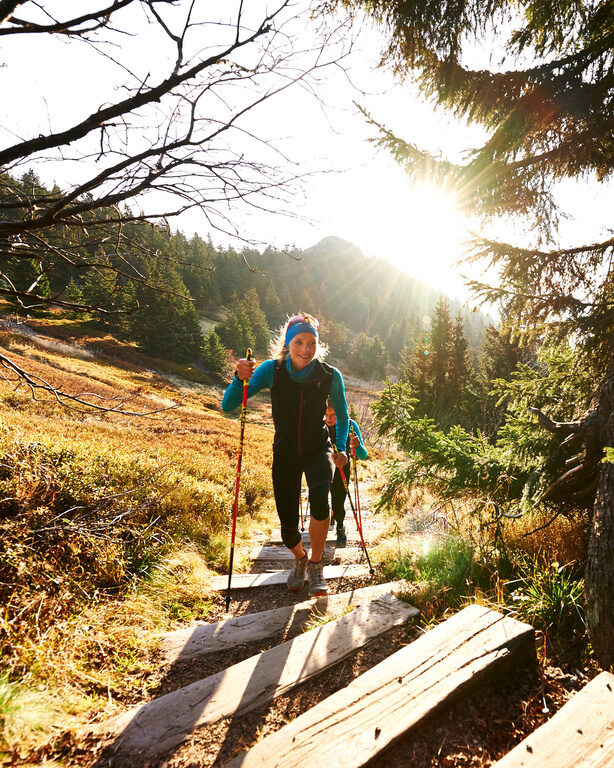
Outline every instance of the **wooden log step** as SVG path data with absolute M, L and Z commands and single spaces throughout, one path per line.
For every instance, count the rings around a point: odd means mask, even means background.
M 512 659 L 517 661 L 534 653 L 534 632 L 532 627 L 481 606 L 472 604 L 356 679 L 348 685 L 226 764 L 226 768 L 301 768 L 307 765 L 316 768 L 358 768 L 386 749 L 395 741 L 458 697 L 474 688 Z
M 253 561 L 294 561 L 294 556 L 292 552 L 283 546 L 270 546 L 266 545 L 252 548 L 248 554 L 249 559 Z M 327 543 L 323 553 L 324 558 L 331 559 L 342 551 L 349 551 L 350 555 L 355 560 L 359 559 L 363 549 L 348 547 L 337 549 L 334 543 Z
M 356 606 L 363 605 L 384 594 L 390 593 L 396 594 L 408 591 L 410 584 L 405 581 L 396 581 L 371 586 L 301 602 L 291 606 L 286 606 L 257 613 L 247 614 L 213 623 L 200 622 L 195 625 L 165 634 L 162 639 L 161 649 L 165 658 L 168 663 L 214 652 L 225 650 L 282 633 L 286 634 L 301 628 L 316 614 L 332 613 L 342 611 L 350 605 Z M 412 607 L 415 616 L 419 614 L 418 609 Z
M 285 570 L 266 573 L 242 574 L 233 575 L 230 589 L 243 589 L 281 584 L 285 585 L 291 570 Z M 368 576 L 370 572 L 366 564 L 351 564 L 347 565 L 324 565 L 323 574 L 325 579 L 360 577 Z M 227 590 L 228 580 L 228 575 L 213 577 L 210 584 L 210 588 L 217 591 Z
M 209 677 L 140 706 L 100 726 L 95 731 L 113 739 L 112 751 L 121 755 L 138 756 L 142 759 L 167 751 L 182 742 L 197 727 L 212 723 L 231 715 L 238 715 L 273 699 L 346 657 L 382 632 L 404 622 L 414 615 L 415 609 L 392 595 L 386 594 L 352 612 Z
M 521 742 L 492 767 L 496 768 L 611 768 L 614 764 L 614 675 L 608 672 L 602 672 L 577 693 L 549 720 Z
M 270 537 L 268 538 L 267 545 L 283 545 L 283 541 L 281 537 L 281 531 L 278 529 L 272 531 Z M 327 542 L 332 542 L 336 541 L 336 533 L 334 529 L 329 529 L 327 537 Z M 302 537 L 303 543 L 309 544 L 310 540 L 309 534 L 307 528 L 302 533 Z
M 377 537 L 384 531 L 383 525 L 363 524 L 363 535 L 367 542 Z M 359 536 L 358 531 L 354 523 L 350 523 L 346 521 L 345 526 L 348 539 L 359 541 Z M 272 531 L 267 543 L 267 545 L 283 545 L 283 543 L 279 529 Z M 332 528 L 328 530 L 327 538 L 327 542 L 336 542 L 336 529 Z M 309 544 L 310 539 L 307 527 L 302 534 L 303 543 Z

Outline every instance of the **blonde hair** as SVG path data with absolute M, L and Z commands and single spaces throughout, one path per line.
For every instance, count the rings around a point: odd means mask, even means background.
M 275 336 L 271 342 L 269 348 L 270 356 L 275 359 L 284 360 L 289 356 L 289 347 L 285 344 L 286 332 L 290 322 L 295 316 L 288 318 L 284 324 L 278 328 Z M 320 342 L 319 337 L 317 337 L 316 348 L 314 359 L 323 360 L 329 352 L 328 347 Z M 298 315 L 305 314 L 299 311 Z

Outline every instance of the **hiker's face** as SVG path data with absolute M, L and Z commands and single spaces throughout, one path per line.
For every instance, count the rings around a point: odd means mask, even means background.
M 302 371 L 314 358 L 316 351 L 316 340 L 313 334 L 306 332 L 297 334 L 289 343 L 289 353 L 290 359 L 294 367 L 298 371 Z
M 325 421 L 326 425 L 331 427 L 336 425 L 336 416 L 335 412 L 333 408 L 327 408 L 325 415 Z

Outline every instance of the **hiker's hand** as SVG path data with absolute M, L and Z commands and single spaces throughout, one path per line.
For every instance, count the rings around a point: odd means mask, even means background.
M 240 380 L 244 381 L 248 381 L 251 377 L 255 368 L 257 363 L 255 359 L 249 359 L 243 358 L 238 361 L 237 366 L 237 376 Z
M 338 452 L 333 454 L 333 461 L 336 467 L 342 467 L 348 463 L 348 458 L 345 452 Z
M 359 446 L 360 445 L 360 441 L 357 435 L 353 434 L 350 437 L 350 446 L 351 448 L 355 448 Z

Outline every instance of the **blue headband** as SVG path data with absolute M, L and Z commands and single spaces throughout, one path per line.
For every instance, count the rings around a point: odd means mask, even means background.
M 292 339 L 299 333 L 312 333 L 318 342 L 318 330 L 314 325 L 308 322 L 299 322 L 291 325 L 287 328 L 285 338 L 285 346 L 288 346 Z

